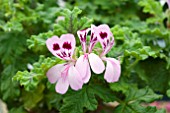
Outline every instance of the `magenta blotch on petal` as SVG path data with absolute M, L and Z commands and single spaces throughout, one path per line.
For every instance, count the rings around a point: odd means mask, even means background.
M 56 51 L 60 49 L 60 48 L 58 43 L 54 43 L 53 46 L 53 50 Z
M 70 43 L 66 42 L 63 43 L 63 48 L 66 49 L 70 50 L 72 48 L 71 45 L 71 41 Z
M 107 38 L 107 33 L 105 32 L 100 32 L 100 36 L 102 39 Z

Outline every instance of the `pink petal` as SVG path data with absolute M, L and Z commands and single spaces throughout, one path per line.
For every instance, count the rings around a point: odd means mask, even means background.
M 96 26 L 92 25 L 91 26 L 91 32 L 90 43 L 89 48 L 89 52 L 90 54 L 92 50 L 95 45 L 98 41 L 97 39 L 97 35 L 95 34 L 95 30 Z
M 68 80 L 71 88 L 75 90 L 78 90 L 82 88 L 83 82 L 82 78 L 81 78 L 80 74 L 76 69 L 74 66 L 70 66 L 68 73 Z
M 88 55 L 87 54 L 85 55 L 81 55 L 78 59 L 75 66 L 76 68 L 79 72 L 85 84 L 86 83 L 89 81 L 89 80 L 91 76 L 91 73 L 89 64 L 88 59 Z
M 109 26 L 105 24 L 101 24 L 103 25 L 99 25 L 98 27 L 94 27 L 93 26 L 92 31 L 94 31 L 94 35 L 97 36 L 97 40 L 101 43 L 103 50 L 103 55 L 107 54 L 110 50 L 112 47 L 114 43 L 114 38 L 112 32 L 110 30 Z
M 79 30 L 77 33 L 81 43 L 83 51 L 86 52 L 86 39 L 87 35 L 90 30 L 90 28 L 83 30 Z
M 117 82 L 119 79 L 121 73 L 121 69 L 120 62 L 117 60 L 113 58 L 104 58 L 105 61 L 107 61 L 106 70 L 104 75 L 104 79 L 108 82 L 110 83 L 113 82 Z
M 57 36 L 53 36 L 52 38 L 47 39 L 46 43 L 47 47 L 51 53 L 55 56 L 59 57 L 61 59 L 65 60 L 69 60 L 71 59 L 74 52 L 75 46 L 75 39 L 74 35 L 70 34 L 64 34 L 60 37 L 62 38 L 58 38 Z
M 54 66 L 48 70 L 46 74 L 48 79 L 50 82 L 51 83 L 55 83 L 61 76 L 61 71 L 63 70 L 64 66 L 64 64 L 58 64 Z
M 92 69 L 94 73 L 99 74 L 103 72 L 105 68 L 105 66 L 103 62 L 100 58 L 100 57 L 93 53 L 90 53 L 88 56 L 91 68 Z
M 46 45 L 48 49 L 53 55 L 58 57 L 57 53 L 60 52 L 60 45 L 58 45 L 62 42 L 60 40 L 57 36 L 53 36 L 53 37 L 47 39 L 46 44 Z M 60 58 L 60 57 L 59 56 L 59 58 Z
M 168 7 L 170 10 L 170 0 L 167 0 Z
M 74 52 L 75 46 L 75 38 L 73 34 L 63 34 L 60 38 L 60 39 L 62 43 L 60 43 L 60 47 L 62 48 L 61 52 L 61 56 L 62 55 L 64 59 L 68 60 L 71 59 L 72 56 Z
M 57 83 L 55 89 L 57 90 L 55 91 L 61 94 L 65 94 L 69 87 L 69 83 L 67 78 L 60 78 Z

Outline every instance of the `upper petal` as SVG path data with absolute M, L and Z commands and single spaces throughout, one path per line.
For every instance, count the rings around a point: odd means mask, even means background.
M 83 82 L 82 77 L 81 77 L 79 72 L 78 72 L 74 66 L 70 66 L 69 70 L 68 71 L 68 80 L 71 88 L 75 90 L 78 90 L 82 88 Z
M 48 49 L 53 55 L 58 57 L 58 55 L 56 53 L 60 52 L 60 47 L 61 49 L 60 45 L 61 41 L 60 40 L 57 36 L 53 36 L 53 37 L 47 39 L 46 44 L 46 45 Z M 60 57 L 59 56 L 59 58 L 60 58 Z
M 54 83 L 61 77 L 61 73 L 64 68 L 64 64 L 58 64 L 54 66 L 48 70 L 46 74 L 48 79 L 50 82 L 50 83 Z
M 47 39 L 46 43 L 47 47 L 49 50 L 53 55 L 65 60 L 69 60 L 71 59 L 74 52 L 75 46 L 75 39 L 74 35 L 70 34 L 63 34 L 59 39 L 57 36 L 53 36 L 52 38 Z
M 60 54 L 63 58 L 67 60 L 71 59 L 74 52 L 76 42 L 75 44 L 75 38 L 73 34 L 63 34 L 60 38 L 60 39 L 62 43 L 60 43 L 60 45 L 62 49 L 61 50 L 61 54 Z
M 69 83 L 67 78 L 60 78 L 57 83 L 55 89 L 57 90 L 55 91 L 61 94 L 65 94 L 69 87 Z
M 170 0 L 167 0 L 167 3 L 170 10 Z
M 77 31 L 77 34 L 80 40 L 82 47 L 83 51 L 86 52 L 86 41 L 87 35 L 90 30 L 90 28 L 83 30 L 81 30 Z
M 77 72 L 78 70 L 85 84 L 86 83 L 89 81 L 89 80 L 91 76 L 91 73 L 88 60 L 88 56 L 86 53 L 85 55 L 81 55 L 78 59 L 75 66 L 77 70 Z
M 109 26 L 105 24 L 101 24 L 103 25 L 99 25 L 98 27 L 93 27 L 92 31 L 93 30 L 94 31 L 94 35 L 97 36 L 97 40 L 101 43 L 103 50 L 103 55 L 107 54 L 112 47 L 114 43 L 114 38 L 112 32 L 110 30 Z
M 106 70 L 104 75 L 104 79 L 108 82 L 109 82 L 109 83 L 118 81 L 121 73 L 121 69 L 120 62 L 117 60 L 113 58 L 105 58 L 103 59 L 107 62 L 106 66 Z
M 90 41 L 89 48 L 89 52 L 90 54 L 93 48 L 97 42 L 98 40 L 97 41 L 97 36 L 95 32 L 96 26 L 95 25 L 91 25 L 91 32 Z
M 100 58 L 100 57 L 93 53 L 90 53 L 88 56 L 90 65 L 92 70 L 93 70 L 94 73 L 99 74 L 103 72 L 105 68 L 105 66 L 103 62 Z

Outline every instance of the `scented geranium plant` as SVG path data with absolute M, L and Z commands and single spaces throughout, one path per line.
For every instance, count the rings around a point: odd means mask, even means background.
M 38 0 L 2 0 L 0 3 L 0 57 L 0 98 L 7 106 L 9 113 L 87 113 L 166 113 L 165 109 L 157 108 L 150 103 L 156 103 L 165 99 L 169 100 L 170 94 L 169 86 L 170 82 L 170 50 L 169 11 L 169 1 L 160 2 L 157 0 L 96 0 L 92 1 L 88 0 L 72 0 L 62 1 L 46 0 L 42 1 Z M 1 105 L 0 110 L 1 113 Z
M 61 38 L 56 37 L 58 36 L 54 36 L 46 41 L 46 44 L 50 52 L 55 56 L 59 57 L 59 58 L 67 61 L 67 63 L 59 64 L 58 64 L 54 66 L 50 69 L 48 70 L 47 75 L 50 82 L 53 83 L 57 81 L 56 88 L 56 92 L 63 94 L 68 90 L 69 84 L 72 89 L 77 90 L 82 89 L 83 82 L 84 83 L 88 83 L 91 76 L 91 72 L 90 67 L 93 71 L 93 72 L 97 74 L 101 74 L 104 71 L 105 67 L 104 63 L 101 61 L 103 60 L 107 61 L 106 71 L 104 75 L 104 78 L 109 82 L 115 82 L 119 80 L 121 70 L 119 61 L 113 58 L 108 58 L 104 57 L 105 54 L 109 52 L 109 51 L 112 47 L 114 43 L 114 40 L 113 35 L 107 25 L 101 25 L 97 27 L 96 28 L 93 24 L 92 27 L 85 30 L 78 31 L 79 36 L 81 44 L 83 48 L 84 55 L 80 56 L 77 60 L 72 58 L 74 51 L 75 47 L 75 39 L 74 35 L 70 34 L 65 34 L 61 36 Z M 103 50 L 100 56 L 100 57 L 92 52 L 92 49 L 99 40 L 102 45 Z M 86 40 L 89 30 L 91 31 L 90 42 L 87 54 L 86 51 Z M 78 56 L 74 55 L 77 59 Z M 101 48 L 96 48 L 99 49 Z

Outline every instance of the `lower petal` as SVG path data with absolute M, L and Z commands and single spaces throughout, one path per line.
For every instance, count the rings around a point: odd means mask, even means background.
M 84 83 L 90 82 L 89 81 L 91 76 L 91 72 L 89 64 L 89 61 L 86 66 L 88 67 L 86 67 L 87 71 L 86 69 L 86 75 L 83 79 Z
M 55 91 L 61 94 L 65 94 L 69 87 L 69 84 L 68 79 L 60 78 L 57 83 L 55 89 L 57 90 Z
M 79 72 L 78 72 L 74 66 L 71 66 L 68 71 L 68 80 L 71 88 L 75 90 L 78 90 L 82 88 L 83 82 L 82 77 L 81 77 Z
M 77 72 L 78 70 L 85 84 L 86 83 L 89 81 L 89 80 L 91 76 L 91 73 L 88 60 L 87 57 L 87 55 L 83 55 L 79 57 L 77 61 L 75 66 L 77 70 Z
M 105 68 L 105 66 L 103 62 L 100 57 L 93 53 L 90 53 L 88 56 L 91 68 L 92 69 L 94 73 L 99 74 L 103 72 Z
M 50 82 L 51 83 L 55 83 L 61 76 L 61 70 L 63 70 L 64 66 L 64 64 L 58 64 L 54 66 L 48 70 L 46 74 L 48 79 Z
M 121 69 L 120 62 L 117 60 L 113 58 L 106 58 L 104 59 L 107 63 L 106 66 L 106 70 L 104 75 L 104 79 L 108 82 L 109 82 L 109 83 L 118 81 L 121 73 Z

